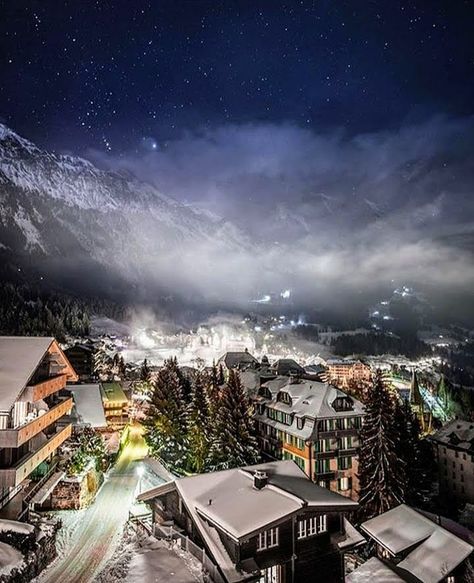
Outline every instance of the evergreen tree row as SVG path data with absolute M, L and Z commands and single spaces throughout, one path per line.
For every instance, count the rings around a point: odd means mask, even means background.
M 259 458 L 251 404 L 242 386 L 238 373 L 231 370 L 226 383 L 220 370 L 214 366 L 210 373 L 199 370 L 190 378 L 182 373 L 175 357 L 166 361 L 158 373 L 152 388 L 150 406 L 145 425 L 147 429 L 146 439 L 153 453 L 162 459 L 176 471 L 198 473 L 226 469 L 256 463 Z M 146 367 L 142 367 L 141 376 L 145 377 Z M 144 377 L 140 382 L 148 382 Z

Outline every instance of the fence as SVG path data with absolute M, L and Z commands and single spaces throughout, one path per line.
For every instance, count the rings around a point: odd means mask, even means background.
M 203 569 L 208 573 L 211 580 L 215 583 L 225 583 L 225 582 L 217 567 L 207 554 L 206 551 L 194 543 L 189 537 L 178 531 L 172 526 L 166 526 L 155 524 L 154 527 L 154 535 L 158 538 L 162 538 L 171 541 L 177 541 L 179 544 L 181 549 L 192 555 L 194 557 L 201 563 Z

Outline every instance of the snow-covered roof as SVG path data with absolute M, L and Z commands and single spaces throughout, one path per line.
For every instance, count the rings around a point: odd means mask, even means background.
M 347 583 L 397 583 L 405 581 L 395 573 L 385 564 L 381 560 L 376 557 L 372 557 L 360 566 L 353 572 L 346 576 L 345 581 Z
M 402 561 L 398 565 L 398 567 L 407 571 L 414 575 L 423 583 L 437 583 L 442 580 L 449 574 L 471 554 L 473 547 L 447 531 L 441 528 L 437 528 L 429 538 L 417 547 Z
M 272 395 L 272 400 L 265 402 L 268 408 L 294 415 L 301 418 L 307 418 L 303 428 L 298 428 L 295 418 L 290 426 L 270 419 L 265 414 L 256 414 L 256 418 L 266 423 L 303 439 L 310 439 L 314 431 L 314 421 L 310 420 L 331 418 L 361 416 L 365 412 L 362 403 L 353 397 L 348 397 L 346 393 L 331 385 L 317 381 L 307 380 L 301 380 L 295 381 L 286 377 L 280 377 L 272 381 L 267 382 L 263 386 L 269 389 Z M 336 398 L 349 398 L 353 404 L 353 410 L 336 410 L 333 405 Z M 280 391 L 290 394 L 291 404 L 276 400 Z
M 239 351 L 237 352 L 226 352 L 223 356 L 219 358 L 218 363 L 223 363 L 228 369 L 235 368 L 239 367 L 243 365 L 254 365 L 258 364 L 258 360 L 251 354 L 247 351 Z
M 248 536 L 304 508 L 318 509 L 322 512 L 335 511 L 351 511 L 357 508 L 358 504 L 345 497 L 321 487 L 309 481 L 305 473 L 291 460 L 286 460 L 181 478 L 161 485 L 138 496 L 138 500 L 147 501 L 164 495 L 174 490 L 178 491 L 205 543 L 228 581 L 242 581 L 247 575 L 250 579 L 254 573 L 251 566 L 247 569 L 242 565 L 239 571 L 229 555 L 219 535 L 219 530 L 236 539 Z M 264 471 L 268 477 L 268 484 L 261 489 L 254 488 L 254 474 L 256 470 Z
M 467 558 L 473 550 L 472 546 L 407 505 L 403 504 L 362 524 L 361 528 L 379 544 L 385 548 L 393 555 L 397 555 L 412 548 L 412 551 L 397 565 L 415 576 L 424 583 L 438 583 Z
M 186 502 L 198 511 L 201 516 L 215 524 L 236 539 L 249 535 L 303 508 L 321 509 L 321 511 L 340 510 L 355 510 L 358 505 L 350 499 L 310 482 L 305 473 L 291 460 L 281 461 L 181 478 L 168 485 L 164 484 L 139 496 L 139 500 L 145 501 L 168 492 L 170 488 L 176 487 Z M 268 485 L 261 489 L 254 488 L 254 474 L 256 470 L 264 471 L 268 477 Z
M 26 386 L 49 349 L 55 341 L 53 337 L 16 337 L 0 336 L 0 411 L 9 411 Z M 69 364 L 66 358 L 56 343 L 55 347 L 64 359 L 65 363 Z
M 453 420 L 445 425 L 434 434 L 431 439 L 447 446 L 465 450 L 474 450 L 474 422 L 471 422 L 459 420 Z
M 69 387 L 74 399 L 74 412 L 73 414 L 76 418 L 75 424 L 80 425 L 88 425 L 94 428 L 102 428 L 107 426 L 104 411 L 102 398 L 99 384 L 82 384 Z

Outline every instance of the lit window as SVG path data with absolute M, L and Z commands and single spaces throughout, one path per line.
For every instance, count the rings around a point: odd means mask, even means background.
M 279 530 L 277 526 L 276 528 L 272 528 L 259 534 L 258 538 L 257 551 L 259 551 L 271 548 L 278 546 L 279 542 L 278 540 Z
M 322 516 L 317 516 L 306 519 L 302 519 L 298 521 L 298 539 L 302 539 L 322 533 L 327 531 L 327 524 L 326 515 L 320 515 Z
M 262 570 L 262 574 L 259 580 L 259 583 L 279 583 L 280 579 L 280 570 L 279 565 L 275 565 Z

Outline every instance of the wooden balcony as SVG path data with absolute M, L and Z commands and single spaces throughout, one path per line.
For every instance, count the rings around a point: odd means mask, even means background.
M 71 436 L 72 430 L 72 425 L 68 425 L 63 428 L 54 434 L 43 444 L 35 451 L 29 453 L 18 461 L 12 468 L 0 469 L 0 487 L 4 488 L 17 486 L 34 471 L 35 468 L 52 454 L 54 453 L 59 446 Z
M 13 429 L 0 430 L 0 447 L 5 448 L 17 448 L 59 419 L 65 415 L 70 413 L 73 405 L 73 398 L 67 398 L 56 405 L 42 415 L 20 427 Z
M 44 398 L 65 388 L 67 379 L 67 374 L 60 374 L 28 387 L 29 391 L 31 394 L 31 399 L 33 402 Z

